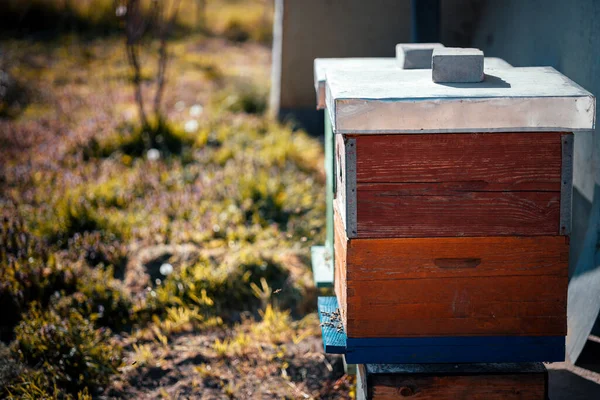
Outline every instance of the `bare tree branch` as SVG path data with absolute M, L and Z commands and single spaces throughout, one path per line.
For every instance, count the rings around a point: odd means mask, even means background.
M 160 14 L 159 36 L 160 40 L 157 77 L 157 86 L 154 101 L 154 112 L 157 119 L 161 117 L 161 105 L 166 79 L 166 73 L 169 57 L 167 49 L 167 40 L 176 19 L 181 1 L 179 0 L 174 0 L 171 5 L 170 15 L 168 19 L 164 9 L 164 4 Z
M 133 82 L 135 100 L 137 104 L 140 119 L 143 126 L 148 126 L 148 119 L 145 111 L 144 104 L 142 86 L 142 74 L 139 56 L 140 50 L 139 43 L 144 33 L 146 26 L 144 22 L 139 0 L 127 0 L 126 7 L 125 22 L 126 44 L 126 50 L 129 64 L 132 68 L 133 74 L 132 78 Z

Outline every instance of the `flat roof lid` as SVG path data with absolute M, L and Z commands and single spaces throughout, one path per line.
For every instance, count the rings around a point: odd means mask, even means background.
M 530 67 L 526 68 L 501 68 L 487 71 L 483 83 L 433 83 L 431 70 L 406 70 L 386 68 L 365 70 L 349 69 L 326 69 L 326 102 L 335 133 L 420 133 L 443 132 L 499 132 L 522 131 L 578 131 L 595 129 L 595 98 L 587 91 L 551 67 Z
M 338 69 L 354 69 L 362 71 L 373 69 L 386 69 L 403 70 L 399 64 L 397 58 L 391 58 L 382 57 L 378 58 L 318 58 L 314 60 L 314 84 L 317 97 L 317 109 L 324 109 L 325 103 L 326 71 Z M 484 62 L 484 67 L 485 71 L 500 68 L 511 68 L 512 66 L 503 59 L 494 57 L 485 57 Z
M 330 69 L 337 69 L 342 68 L 347 69 L 366 70 L 375 68 L 376 69 L 380 68 L 399 69 L 396 58 L 318 58 L 314 60 L 314 83 L 317 99 L 317 109 L 321 109 L 325 108 L 326 71 Z

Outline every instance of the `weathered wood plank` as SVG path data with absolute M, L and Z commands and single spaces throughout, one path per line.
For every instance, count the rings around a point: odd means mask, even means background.
M 486 335 L 513 335 L 517 334 L 524 335 L 530 335 L 549 336 L 566 334 L 566 321 L 564 317 L 521 317 L 497 318 L 493 317 L 483 318 L 470 318 L 425 319 L 399 320 L 387 320 L 375 321 L 371 318 L 362 320 L 348 319 L 347 324 L 348 333 L 356 337 L 412 337 L 453 335 L 457 336 Z
M 551 132 L 547 133 L 443 134 L 409 135 L 384 135 L 356 136 L 357 154 L 357 183 L 437 183 L 444 182 L 473 184 L 473 190 L 484 191 L 514 191 L 518 190 L 541 191 L 560 191 L 561 183 L 561 132 Z
M 565 340 L 564 336 L 444 336 L 442 337 L 414 337 L 404 338 L 400 337 L 394 338 L 359 338 L 347 337 L 346 339 L 348 348 L 371 348 L 371 352 L 378 348 L 405 347 L 409 348 L 420 347 L 449 347 L 454 346 L 461 347 L 494 348 L 503 348 L 513 346 L 518 347 L 527 346 L 532 347 L 545 345 L 560 346 L 564 349 Z M 474 361 L 453 361 L 456 362 L 476 362 Z M 525 362 L 521 359 L 513 362 Z M 480 361 L 483 362 L 495 362 L 493 361 Z M 425 360 L 420 362 L 428 363 Z
M 364 369 L 370 374 L 376 375 L 379 374 L 440 374 L 444 375 L 485 374 L 536 373 L 545 373 L 546 369 L 542 363 L 468 363 L 466 364 L 364 364 Z
M 342 354 L 346 353 L 346 348 L 347 338 L 344 332 L 340 332 L 334 327 L 325 324 L 329 320 L 327 316 L 338 309 L 338 304 L 335 297 L 318 297 L 318 312 L 321 328 L 324 349 L 326 353 L 335 354 Z
M 561 205 L 572 184 L 564 181 L 564 147 L 562 139 L 573 135 L 560 132 L 522 133 L 475 133 L 403 135 L 336 135 L 336 195 L 335 202 L 340 210 L 348 237 L 372 238 L 387 237 L 426 237 L 563 235 L 568 233 L 565 206 Z
M 349 337 L 438 336 L 447 335 L 566 335 L 566 297 L 567 277 L 545 276 L 499 276 L 493 278 L 487 277 L 416 279 L 348 282 L 346 313 L 346 327 Z
M 345 327 L 347 314 L 346 315 L 347 305 L 347 246 L 348 242 L 344 230 L 339 228 L 343 225 L 340 214 L 336 208 L 334 211 L 334 221 L 335 226 L 334 239 L 335 258 L 334 259 L 335 268 L 334 273 L 334 286 L 335 292 L 342 316 L 342 321 Z
M 449 303 L 436 303 L 430 302 L 414 304 L 401 304 L 357 303 L 350 302 L 347 307 L 347 312 L 351 315 L 368 315 L 371 321 L 389 320 L 392 315 L 402 319 L 402 324 L 411 324 L 413 320 L 432 319 L 436 320 L 457 318 L 461 319 L 469 318 L 468 324 L 473 319 L 478 319 L 519 318 L 556 317 L 565 312 L 565 300 L 561 299 L 557 301 L 527 301 L 517 302 L 495 301 L 473 307 L 455 302 Z
M 357 202 L 358 238 L 387 237 L 501 236 L 528 235 L 559 235 L 560 201 L 560 192 L 492 192 L 464 191 L 459 188 L 450 188 L 426 184 L 371 184 L 357 186 Z
M 335 211 L 336 261 L 336 294 L 340 304 L 344 325 L 349 336 L 353 338 L 382 337 L 450 336 L 521 335 L 558 336 L 566 334 L 566 317 L 568 238 L 560 236 L 550 237 L 415 238 L 405 239 L 348 239 L 343 228 L 343 224 L 336 207 Z
M 516 368 L 508 371 L 504 370 L 494 371 L 488 367 L 479 372 L 473 372 L 463 373 L 458 369 L 451 373 L 441 372 L 388 374 L 384 373 L 378 374 L 370 373 L 366 365 L 360 364 L 359 369 L 362 380 L 359 391 L 366 389 L 366 393 L 357 393 L 357 396 L 370 400 L 388 400 L 412 398 L 440 400 L 547 400 L 547 372 L 545 368 L 540 371 L 520 370 Z
M 389 306 L 407 304 L 420 304 L 447 303 L 454 306 L 457 314 L 462 314 L 460 307 L 474 309 L 484 303 L 503 302 L 510 303 L 533 302 L 565 302 L 567 295 L 567 276 L 515 276 L 443 278 L 430 278 L 383 280 L 353 281 L 347 281 L 348 297 L 348 303 L 359 304 L 366 306 L 376 304 Z
M 562 236 L 549 237 L 474 237 L 467 240 L 463 238 L 389 238 L 373 240 L 351 240 L 348 250 L 349 260 L 347 279 L 352 281 L 386 279 L 420 278 L 431 277 L 441 278 L 487 276 L 526 275 L 545 275 L 568 276 L 569 238 Z

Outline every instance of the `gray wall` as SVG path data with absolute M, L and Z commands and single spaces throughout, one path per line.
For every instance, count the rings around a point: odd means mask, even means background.
M 313 59 L 323 57 L 395 57 L 395 44 L 403 42 L 410 42 L 411 19 L 410 0 L 276 0 L 274 31 L 272 82 L 270 101 L 271 112 L 283 118 L 290 114 L 303 122 L 308 129 L 322 134 L 322 124 L 317 119 L 319 114 L 314 111 L 316 102 L 313 81 Z M 447 45 L 464 45 L 468 43 L 475 27 L 474 21 L 479 12 L 479 1 L 471 0 L 441 0 L 441 40 Z
M 600 0 L 577 0 L 573 1 L 557 0 L 487 0 L 482 3 L 480 18 L 474 30 L 473 45 L 484 50 L 486 56 L 499 56 L 515 66 L 553 66 L 596 96 L 600 95 Z M 575 145 L 573 231 L 571 238 L 571 280 L 569 298 L 569 317 L 570 345 L 585 339 L 581 333 L 578 339 L 573 332 L 585 332 L 593 322 L 600 306 L 600 255 L 597 250 L 600 245 L 598 238 L 600 199 L 600 139 L 596 133 L 575 134 Z

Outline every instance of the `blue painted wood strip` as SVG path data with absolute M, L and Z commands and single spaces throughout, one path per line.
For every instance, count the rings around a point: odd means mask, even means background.
M 317 288 L 332 288 L 333 286 L 334 273 L 333 266 L 333 258 L 331 254 L 331 251 L 324 246 L 311 246 L 311 259 L 314 283 Z
M 325 297 L 318 297 L 318 311 L 321 328 L 324 347 L 326 353 L 335 354 L 342 354 L 346 353 L 346 343 L 347 339 L 344 331 L 340 332 L 334 327 L 323 325 L 331 320 L 326 315 L 338 311 L 338 304 L 335 296 L 327 296 Z
M 401 347 L 368 347 L 347 349 L 346 362 L 355 364 L 368 363 L 378 364 L 387 363 L 404 363 L 408 364 L 417 363 L 488 363 L 558 361 L 564 360 L 565 347 L 549 346 L 499 346 L 495 347 L 477 346 L 441 346 L 437 347 L 427 346 Z
M 344 332 L 340 332 L 334 327 L 322 326 L 322 330 L 325 352 L 336 354 L 346 354 L 346 362 L 356 364 L 365 364 L 369 363 L 382 364 L 388 363 L 392 364 L 433 363 L 499 363 L 522 362 L 543 362 L 564 361 L 565 353 L 565 337 L 451 337 L 395 338 L 347 338 Z M 319 316 L 321 323 L 330 321 L 328 317 L 322 313 L 332 313 L 338 309 L 337 298 L 332 297 L 318 297 Z

